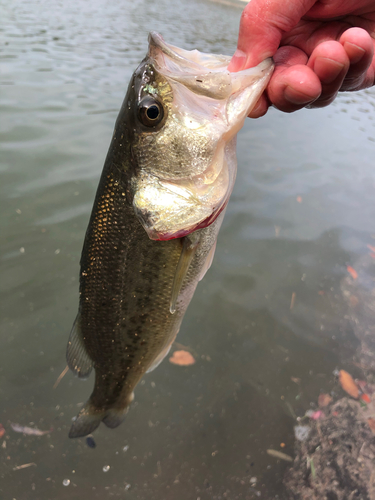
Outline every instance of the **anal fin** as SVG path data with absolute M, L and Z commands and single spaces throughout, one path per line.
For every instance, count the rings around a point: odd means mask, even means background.
M 73 325 L 67 346 L 66 357 L 69 368 L 80 378 L 87 378 L 92 370 L 93 365 L 84 345 L 81 329 L 81 317 L 79 312 Z

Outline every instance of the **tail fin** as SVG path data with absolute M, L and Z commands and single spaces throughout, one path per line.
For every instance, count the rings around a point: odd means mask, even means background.
M 69 438 L 74 438 L 83 437 L 91 433 L 99 426 L 101 421 L 109 428 L 114 428 L 120 425 L 126 416 L 128 409 L 128 405 L 124 408 L 112 408 L 101 410 L 96 408 L 88 401 L 78 414 L 71 427 L 69 434 Z

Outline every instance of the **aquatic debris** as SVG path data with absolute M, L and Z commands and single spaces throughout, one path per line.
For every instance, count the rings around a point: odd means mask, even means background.
M 320 410 L 313 412 L 313 415 L 312 413 L 311 417 L 313 420 L 317 420 L 324 417 L 324 413 Z
M 344 370 L 340 370 L 339 373 L 339 381 L 343 390 L 349 394 L 351 396 L 356 399 L 358 399 L 359 395 L 359 390 L 352 377 L 349 373 Z
M 5 429 L 1 423 L 0 425 L 0 438 L 4 436 L 5 432 Z
M 370 397 L 366 394 L 362 394 L 360 397 L 361 400 L 367 404 L 369 404 L 371 401 Z
M 96 443 L 93 437 L 89 436 L 86 438 L 86 442 L 88 446 L 88 447 L 92 448 L 96 448 Z
M 290 310 L 292 310 L 294 306 L 296 297 L 296 293 L 294 292 L 293 291 L 291 298 L 290 306 Z
M 291 377 L 291 381 L 292 381 L 297 384 L 300 384 L 301 380 L 300 378 L 295 377 Z
M 310 464 L 312 479 L 314 480 L 316 477 L 316 472 L 314 464 L 312 457 L 310 460 Z
M 318 398 L 318 406 L 322 408 L 328 406 L 332 401 L 332 397 L 328 394 L 320 394 Z
M 369 419 L 367 421 L 370 428 L 374 435 L 375 433 L 375 419 L 371 418 L 367 418 Z
M 294 431 L 295 437 L 298 441 L 305 441 L 308 437 L 310 433 L 311 429 L 309 426 L 305 426 L 299 425 L 294 427 Z
M 62 482 L 63 485 L 65 486 L 69 486 L 70 484 L 70 480 L 68 479 L 64 479 Z
M 36 466 L 36 464 L 34 463 L 25 463 L 27 464 L 18 465 L 20 466 L 15 466 L 13 469 L 13 471 L 19 470 L 27 468 L 31 466 Z
M 277 450 L 271 449 L 267 449 L 267 454 L 276 458 L 278 458 L 285 461 L 292 462 L 293 460 L 294 459 L 290 456 L 284 453 Z
M 12 426 L 13 431 L 27 435 L 42 436 L 50 433 L 51 431 L 52 430 L 43 431 L 36 428 L 32 428 L 27 426 L 22 426 L 18 424 L 14 423 L 11 423 L 11 428 Z
M 69 370 L 69 366 L 67 364 L 66 366 L 57 379 L 54 385 L 53 384 L 53 389 L 57 389 L 56 388 L 62 379 L 68 371 Z
M 170 356 L 169 361 L 173 364 L 181 366 L 187 366 L 191 365 L 195 363 L 195 359 L 194 358 L 189 352 L 181 350 L 177 351 L 175 351 L 171 357 Z
M 324 413 L 321 410 L 315 411 L 311 409 L 305 412 L 305 416 L 306 416 L 314 420 L 317 420 L 323 417 L 324 417 Z
M 103 465 L 103 472 L 108 472 L 110 470 L 110 466 L 109 465 L 105 465 L 104 467 Z
M 358 278 L 358 274 L 353 267 L 349 266 L 347 266 L 347 270 L 348 272 L 354 280 Z

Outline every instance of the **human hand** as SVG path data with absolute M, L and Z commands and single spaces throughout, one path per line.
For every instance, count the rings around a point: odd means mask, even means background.
M 266 58 L 272 56 L 276 62 L 275 70 L 267 89 L 250 115 L 255 118 L 264 115 L 271 104 L 284 112 L 291 112 L 306 107 L 324 107 L 332 102 L 339 91 L 350 91 L 363 89 L 374 85 L 375 71 L 374 47 L 375 43 L 375 0 L 327 0 L 323 1 L 309 0 L 251 0 L 244 10 L 241 19 L 237 50 L 229 66 L 229 71 L 237 71 L 254 66 Z

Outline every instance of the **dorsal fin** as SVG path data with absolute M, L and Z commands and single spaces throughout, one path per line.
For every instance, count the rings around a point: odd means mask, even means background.
M 170 305 L 170 311 L 173 315 L 176 309 L 176 304 L 184 279 L 188 272 L 190 264 L 195 254 L 198 245 L 200 240 L 200 234 L 194 232 L 183 238 L 182 248 L 179 260 L 177 266 L 172 287 L 172 291 Z
M 69 368 L 80 378 L 87 378 L 92 370 L 93 365 L 84 345 L 81 329 L 81 316 L 79 311 L 72 328 L 67 346 L 66 357 Z

